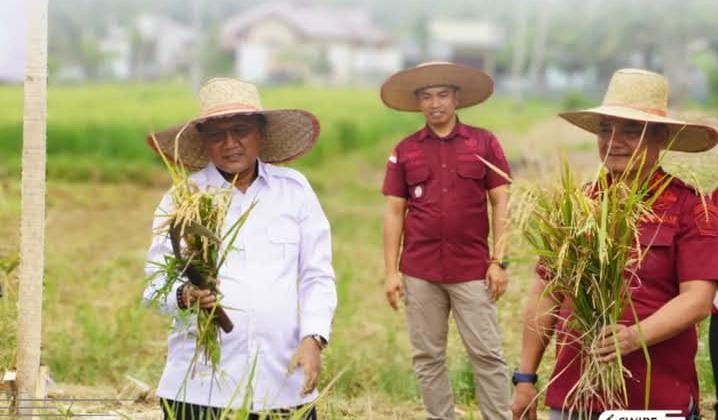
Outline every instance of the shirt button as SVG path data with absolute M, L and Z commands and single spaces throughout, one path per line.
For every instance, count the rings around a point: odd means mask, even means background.
M 443 188 L 443 192 L 448 192 L 448 189 L 447 188 Z
M 442 164 L 441 166 L 442 168 L 446 168 L 446 164 Z

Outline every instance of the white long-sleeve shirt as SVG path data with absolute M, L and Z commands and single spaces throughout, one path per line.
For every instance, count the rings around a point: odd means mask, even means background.
M 291 376 L 287 373 L 291 358 L 304 337 L 317 334 L 329 340 L 332 320 L 337 301 L 334 272 L 331 263 L 330 226 L 315 194 L 305 177 L 295 170 L 263 163 L 258 161 L 258 176 L 244 194 L 235 188 L 225 224 L 226 230 L 246 211 L 255 199 L 257 204 L 241 229 L 233 247 L 219 273 L 219 288 L 223 296 L 221 302 L 235 327 L 228 335 L 221 331 L 221 352 L 220 371 L 213 376 L 209 364 L 205 364 L 201 354 L 193 375 L 190 371 L 196 343 L 196 319 L 185 322 L 175 319 L 168 341 L 167 361 L 156 395 L 164 398 L 209 406 L 239 408 L 248 389 L 252 390 L 252 411 L 292 407 L 314 401 L 317 391 L 301 397 L 304 377 L 301 366 Z M 165 255 L 172 255 L 172 249 L 168 236 L 154 234 L 147 258 L 146 275 L 152 275 L 158 268 L 150 262 L 162 262 Z M 201 188 L 229 186 L 212 163 L 189 177 Z M 154 229 L 164 222 L 173 201 L 167 193 L 155 213 Z M 159 308 L 168 313 L 177 313 L 176 286 Z M 148 301 L 165 280 L 157 275 L 146 289 L 143 297 Z

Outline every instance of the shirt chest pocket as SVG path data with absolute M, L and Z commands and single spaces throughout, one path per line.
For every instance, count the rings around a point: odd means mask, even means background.
M 486 166 L 473 155 L 469 156 L 458 155 L 457 164 L 457 172 L 456 185 L 458 197 L 480 203 L 484 203 L 486 199 L 485 179 L 486 175 Z
M 299 227 L 295 222 L 287 220 L 281 220 L 266 227 L 266 239 L 265 243 L 266 249 L 266 253 L 263 259 L 271 261 L 289 261 L 296 260 L 298 256 L 300 236 Z
M 426 164 L 415 164 L 406 167 L 406 180 L 408 187 L 410 197 L 415 200 L 422 200 L 427 196 L 429 180 L 431 173 L 429 166 Z
M 647 281 L 651 279 L 670 279 L 674 277 L 675 268 L 675 254 L 674 242 L 677 231 L 677 227 L 658 223 L 641 224 L 639 231 L 639 241 L 643 257 L 639 268 L 638 275 L 643 281 Z

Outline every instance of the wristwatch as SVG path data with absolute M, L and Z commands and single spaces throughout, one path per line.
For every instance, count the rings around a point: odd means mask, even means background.
M 314 334 L 307 336 L 313 339 L 317 344 L 319 346 L 320 350 L 322 350 L 327 347 L 328 343 L 326 339 L 320 335 L 318 334 Z
M 512 382 L 515 386 L 519 383 L 528 383 L 535 384 L 538 380 L 538 375 L 534 373 L 522 373 L 515 370 L 512 375 Z
M 492 258 L 490 259 L 490 263 L 494 263 L 498 265 L 502 270 L 506 270 L 509 266 L 509 262 L 508 258 L 505 256 L 501 258 Z

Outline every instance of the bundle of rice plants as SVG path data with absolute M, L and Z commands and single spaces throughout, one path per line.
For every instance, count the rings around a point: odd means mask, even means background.
M 645 387 L 645 400 L 648 405 L 650 385 L 650 358 L 631 298 L 631 281 L 644 256 L 638 241 L 638 227 L 642 220 L 654 218 L 652 205 L 671 181 L 671 177 L 656 171 L 657 166 L 643 172 L 645 157 L 633 159 L 629 166 L 649 176 L 630 178 L 625 174 L 613 179 L 602 166 L 593 182 L 583 186 L 577 183 L 574 175 L 564 158 L 561 165 L 561 182 L 554 186 L 529 188 L 517 199 L 522 205 L 513 211 L 524 237 L 539 259 L 540 271 L 545 282 L 544 296 L 568 300 L 571 309 L 567 318 L 560 320 L 569 334 L 569 344 L 577 344 L 580 349 L 580 378 L 568 395 L 566 404 L 572 412 L 584 413 L 597 408 L 601 410 L 625 407 L 627 403 L 626 377 L 631 375 L 623 365 L 618 340 L 614 338 L 616 358 L 608 362 L 600 361 L 593 351 L 608 331 L 615 333 L 622 314 L 629 309 L 637 325 L 643 352 L 648 368 Z
M 233 246 L 239 232 L 255 205 L 255 201 L 230 227 L 225 227 L 227 214 L 230 207 L 234 186 L 234 181 L 224 188 L 210 188 L 202 189 L 190 178 L 186 169 L 179 161 L 171 162 L 160 152 L 161 157 L 171 176 L 173 186 L 169 193 L 172 199 L 172 208 L 165 216 L 165 222 L 159 225 L 155 234 L 169 236 L 173 251 L 173 255 L 167 255 L 162 263 L 156 264 L 157 268 L 150 281 L 160 275 L 165 282 L 155 290 L 152 300 L 158 302 L 164 300 L 173 289 L 177 282 L 204 290 L 210 290 L 221 302 L 221 294 L 217 285 L 218 274 Z M 233 326 L 220 302 L 210 310 L 200 310 L 198 301 L 186 311 L 180 311 L 179 318 L 196 313 L 197 335 L 196 353 L 193 360 L 197 362 L 200 351 L 216 371 L 221 357 L 220 328 L 226 332 L 230 332 Z

